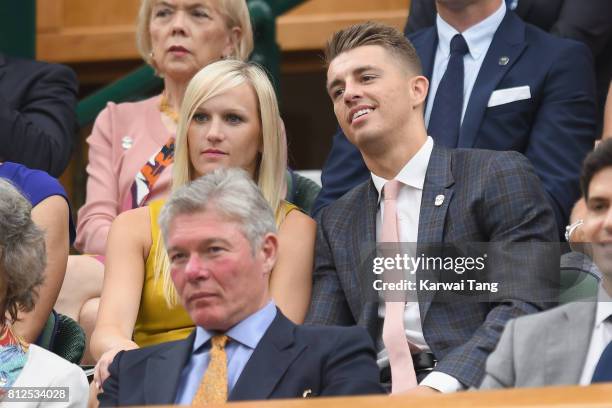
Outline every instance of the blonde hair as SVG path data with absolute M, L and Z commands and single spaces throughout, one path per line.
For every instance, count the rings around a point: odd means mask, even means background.
M 207 101 L 231 89 L 246 83 L 252 87 L 257 96 L 262 136 L 262 151 L 254 177 L 263 196 L 274 212 L 277 226 L 283 221 L 284 216 L 282 196 L 286 190 L 287 147 L 275 91 L 265 71 L 256 65 L 238 60 L 224 60 L 207 65 L 194 76 L 187 87 L 181 107 L 178 125 L 172 174 L 172 192 L 196 178 L 189 158 L 188 131 L 192 118 L 197 108 Z M 161 277 L 163 281 L 164 294 L 169 305 L 175 304 L 177 299 L 176 292 L 169 275 L 169 263 L 163 243 L 159 240 L 155 251 L 155 278 Z
M 232 58 L 243 60 L 247 60 L 253 49 L 253 35 L 250 17 L 247 4 L 245 0 L 215 0 L 219 11 L 225 19 L 227 28 L 239 27 L 241 30 L 241 35 L 239 43 L 235 45 L 234 51 L 231 55 Z M 150 26 L 152 10 L 158 0 L 141 0 L 141 4 L 139 9 L 136 33 L 137 48 L 142 57 L 149 65 L 153 66 L 151 56 L 152 47 L 150 34 L 149 30 Z

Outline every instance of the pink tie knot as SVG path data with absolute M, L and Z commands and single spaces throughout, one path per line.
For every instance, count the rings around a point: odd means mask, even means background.
M 384 200 L 396 200 L 401 184 L 402 183 L 397 180 L 393 179 L 386 182 L 383 189 L 384 191 Z

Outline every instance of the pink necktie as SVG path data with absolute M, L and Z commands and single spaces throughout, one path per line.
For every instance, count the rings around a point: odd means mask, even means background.
M 392 379 L 392 394 L 404 392 L 416 386 L 417 382 L 409 345 L 405 334 L 404 321 L 405 302 L 394 302 L 386 301 L 385 306 L 385 316 L 382 337 L 389 357 Z M 384 208 L 381 239 L 382 242 L 399 242 L 399 238 L 397 222 L 397 196 L 401 183 L 396 180 L 389 180 L 384 187 Z

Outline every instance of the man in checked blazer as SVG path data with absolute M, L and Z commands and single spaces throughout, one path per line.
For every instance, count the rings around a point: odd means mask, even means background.
M 437 243 L 498 242 L 502 243 L 555 241 L 557 236 L 555 218 L 540 182 L 527 160 L 519 153 L 469 149 L 449 149 L 438 146 L 427 135 L 423 118 L 423 106 L 428 92 L 428 81 L 422 74 L 418 57 L 412 45 L 396 29 L 375 23 L 365 23 L 350 27 L 333 35 L 326 50 L 328 64 L 327 87 L 339 123 L 347 137 L 360 151 L 371 174 L 371 178 L 319 212 L 313 293 L 307 324 L 355 325 L 364 326 L 379 345 L 379 367 L 383 378 L 385 361 L 381 343 L 382 303 L 371 287 L 373 253 L 366 251 L 381 235 L 381 190 L 386 180 L 395 179 L 403 183 L 397 198 L 399 240 L 404 242 Z M 451 392 L 481 384 L 487 355 L 494 349 L 505 324 L 510 318 L 538 311 L 548 306 L 546 295 L 538 299 L 531 294 L 548 289 L 542 275 L 551 257 L 523 253 L 490 269 L 489 280 L 499 282 L 502 290 L 490 294 L 489 302 L 436 302 L 438 293 L 418 291 L 418 303 L 407 304 L 404 317 L 407 339 L 422 351 L 412 357 L 419 378 L 419 368 L 434 368 L 411 392 Z M 529 294 L 516 289 L 518 281 L 535 290 Z
M 443 142 L 450 147 L 489 149 L 500 151 L 513 150 L 524 154 L 534 167 L 553 209 L 561 237 L 572 207 L 580 195 L 578 184 L 580 165 L 593 146 L 596 136 L 596 118 L 595 83 L 591 56 L 587 47 L 578 42 L 553 36 L 525 23 L 500 0 L 437 0 L 439 15 L 437 25 L 410 35 L 409 40 L 413 43 L 422 63 L 423 73 L 430 81 L 430 90 L 425 105 L 425 123 L 435 141 Z M 456 143 L 443 138 L 436 124 L 434 104 L 449 59 L 450 43 L 457 32 L 462 34 L 470 51 L 464 57 L 462 118 Z M 314 205 L 314 214 L 322 206 L 336 199 L 370 175 L 356 150 L 342 133 L 337 133 L 322 173 L 323 187 Z M 445 98 L 446 103 L 437 106 L 448 108 L 452 103 Z

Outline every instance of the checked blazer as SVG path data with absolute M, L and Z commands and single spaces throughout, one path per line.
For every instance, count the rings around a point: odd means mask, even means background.
M 556 240 L 556 226 L 553 212 L 537 177 L 528 161 L 519 153 L 469 149 L 449 149 L 434 145 L 425 178 L 419 220 L 418 243 L 508 242 L 548 242 Z M 359 325 L 366 328 L 374 340 L 379 340 L 382 323 L 378 316 L 378 298 L 369 286 L 372 275 L 372 247 L 376 240 L 376 217 L 379 195 L 370 179 L 358 186 L 319 213 L 314 277 L 313 296 L 307 320 L 308 324 L 345 325 Z M 548 266 L 551 258 L 526 255 L 502 262 L 490 272 L 490 279 L 506 283 L 488 302 L 438 302 L 430 292 L 418 292 L 420 312 L 424 338 L 439 362 L 434 369 L 451 375 L 467 386 L 478 386 L 483 377 L 486 358 L 495 347 L 506 322 L 510 318 L 538 311 L 548 306 L 543 302 L 538 302 L 514 286 L 511 282 L 523 282 L 529 288 L 547 288 L 538 272 Z M 444 195 L 445 199 L 440 207 L 434 204 L 437 195 Z
M 557 38 L 524 22 L 512 12 L 507 12 L 495 34 L 480 69 L 466 108 L 456 147 L 520 152 L 529 159 L 542 184 L 555 215 L 560 234 L 568 219 L 572 207 L 580 195 L 578 179 L 582 162 L 587 153 L 592 149 L 596 134 L 595 82 L 591 56 L 587 47 L 572 40 Z M 333 145 L 321 175 L 323 187 L 315 203 L 313 213 L 368 178 L 368 171 L 358 150 L 339 131 L 334 138 Z M 425 76 L 431 80 L 438 43 L 436 26 L 409 35 L 409 39 L 413 44 L 420 58 Z M 509 90 L 528 87 L 530 98 L 489 106 L 490 99 L 495 91 Z M 509 59 L 507 64 L 500 63 L 503 57 Z

